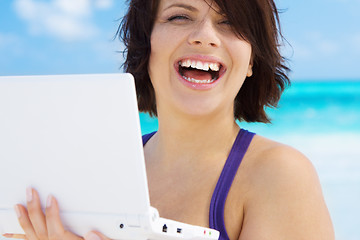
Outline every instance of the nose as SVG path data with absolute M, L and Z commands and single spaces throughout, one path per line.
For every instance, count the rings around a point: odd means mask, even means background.
M 220 41 L 216 28 L 213 24 L 210 19 L 205 19 L 197 24 L 196 26 L 190 34 L 188 38 L 188 41 L 190 45 L 192 45 L 204 47 L 219 47 L 221 42 Z

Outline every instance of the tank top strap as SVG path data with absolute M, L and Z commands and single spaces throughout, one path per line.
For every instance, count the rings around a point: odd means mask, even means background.
M 211 201 L 210 205 L 209 220 L 209 224 L 210 228 L 217 229 L 220 233 L 219 240 L 229 239 L 225 226 L 224 219 L 224 212 L 225 202 L 229 191 L 238 169 L 243 158 L 255 134 L 246 130 L 241 129 L 238 134 L 235 140 L 229 155 L 226 161 L 214 191 Z
M 149 140 L 156 132 L 156 131 L 149 133 L 142 136 L 143 146 L 145 146 L 145 145 Z

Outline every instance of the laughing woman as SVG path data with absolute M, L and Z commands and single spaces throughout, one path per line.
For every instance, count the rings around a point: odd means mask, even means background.
M 277 9 L 272 0 L 133 0 L 119 30 L 119 35 L 124 41 L 127 48 L 126 70 L 135 76 L 140 110 L 158 117 L 159 127 L 158 132 L 143 136 L 151 203 L 163 217 L 220 230 L 220 239 L 260 240 L 303 239 L 329 240 L 334 239 L 333 227 L 325 204 L 317 175 L 310 161 L 299 152 L 288 146 L 278 143 L 242 129 L 235 120 L 268 123 L 269 119 L 264 110 L 267 106 L 276 106 L 284 89 L 289 83 L 287 75 L 288 70 L 278 48 L 281 42 Z M 24 217 L 20 221 L 29 240 L 46 239 L 83 239 L 64 230 L 59 219 L 56 200 L 52 199 L 53 203 L 45 215 L 30 202 L 28 214 L 25 207 L 18 206 Z M 86 235 L 85 239 L 108 239 L 100 233 L 92 232 Z M 41 217 L 38 221 L 34 214 Z

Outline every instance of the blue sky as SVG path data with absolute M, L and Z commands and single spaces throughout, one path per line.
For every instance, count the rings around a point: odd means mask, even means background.
M 122 55 L 116 51 L 123 49 L 119 40 L 113 40 L 119 21 L 126 8 L 125 1 L 107 0 L 0 0 L 0 75 L 66 74 L 73 73 L 106 73 L 121 72 L 119 68 L 123 60 Z M 277 0 L 278 7 L 285 10 L 281 15 L 283 33 L 292 47 L 287 46 L 283 51 L 286 57 L 290 59 L 290 65 L 293 70 L 290 78 L 297 80 L 360 79 L 360 0 Z

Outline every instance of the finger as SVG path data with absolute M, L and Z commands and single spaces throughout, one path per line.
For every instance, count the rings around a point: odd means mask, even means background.
M 46 239 L 47 239 L 48 234 L 47 233 L 46 221 L 45 216 L 42 210 L 39 196 L 36 190 L 35 190 L 31 188 L 27 188 L 26 192 L 27 202 L 28 215 L 37 236 L 39 240 Z
M 19 204 L 14 206 L 16 214 L 17 214 L 19 223 L 23 230 L 24 230 L 26 237 L 21 239 L 35 240 L 38 240 L 35 231 L 29 218 L 28 213 L 25 207 Z M 22 234 L 21 234 L 13 234 L 18 238 L 22 236 Z
M 55 198 L 51 195 L 49 195 L 47 199 L 46 209 L 45 214 L 46 212 L 46 221 L 48 233 L 48 236 L 51 238 L 49 239 L 56 238 L 56 236 L 63 236 L 65 232 L 62 222 L 59 215 L 59 210 L 57 202 Z
M 68 231 L 66 231 L 63 225 L 60 217 L 60 213 L 57 200 L 51 195 L 49 195 L 47 199 L 46 210 L 46 220 L 48 235 L 49 239 L 59 239 L 78 240 L 82 240 L 82 238 Z
M 27 240 L 26 235 L 22 234 L 11 234 L 7 233 L 2 235 L 6 238 L 20 239 L 24 239 L 26 240 L 26 238 Z
M 85 240 L 110 240 L 110 239 L 106 237 L 106 236 L 99 232 L 95 231 L 90 231 L 92 232 L 88 232 L 84 237 Z

